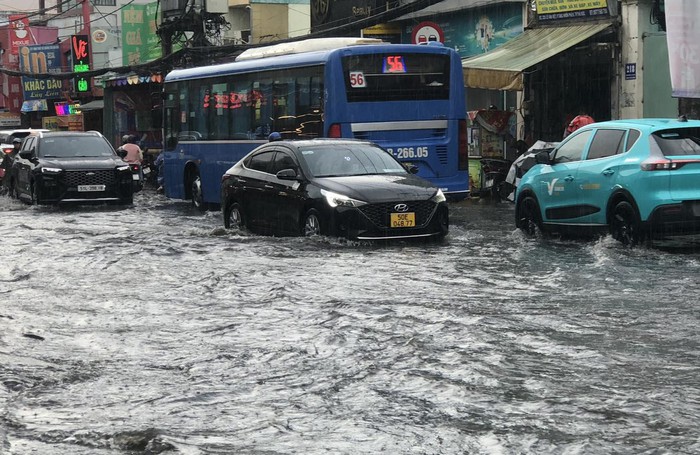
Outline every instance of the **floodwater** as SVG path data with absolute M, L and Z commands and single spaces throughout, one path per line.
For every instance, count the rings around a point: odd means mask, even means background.
M 113 454 L 607 454 L 611 453 L 688 454 L 700 452 L 700 249 L 667 250 L 623 247 L 607 237 L 588 242 L 527 239 L 513 228 L 513 205 L 469 202 L 451 206 L 452 227 L 445 243 L 376 245 L 325 238 L 274 238 L 224 231 L 220 212 L 197 213 L 186 204 L 144 190 L 131 208 L 86 207 L 82 208 L 30 207 L 0 196 L 2 248 L 0 274 L 0 454 L 102 455 Z

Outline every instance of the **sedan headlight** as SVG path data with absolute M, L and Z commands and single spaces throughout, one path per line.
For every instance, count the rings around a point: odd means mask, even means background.
M 438 203 L 446 201 L 446 197 L 445 196 L 441 189 L 438 189 L 438 190 L 435 194 L 431 199 L 433 202 Z
M 57 174 L 63 171 L 59 168 L 46 167 L 42 167 L 41 170 L 42 173 L 47 174 Z
M 329 191 L 321 189 L 321 194 L 325 197 L 327 202 L 330 206 L 335 208 L 339 206 L 344 207 L 357 207 L 368 204 L 366 202 L 350 198 L 350 197 Z

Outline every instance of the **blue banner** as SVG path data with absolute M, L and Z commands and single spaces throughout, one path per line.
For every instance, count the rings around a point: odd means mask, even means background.
M 59 45 L 50 44 L 52 45 L 39 45 L 23 46 L 19 48 L 20 70 L 25 73 L 57 73 L 61 71 L 61 55 Z M 49 78 L 33 78 L 22 75 L 22 88 L 25 101 L 55 99 L 62 97 L 63 81 L 59 79 Z

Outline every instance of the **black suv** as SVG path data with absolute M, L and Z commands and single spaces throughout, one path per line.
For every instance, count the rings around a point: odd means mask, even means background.
M 111 145 L 101 133 L 93 131 L 87 132 L 40 132 L 26 137 L 12 167 L 10 189 L 11 195 L 31 204 L 86 203 L 94 202 L 131 204 L 133 200 L 133 174 L 130 166 L 119 157 Z

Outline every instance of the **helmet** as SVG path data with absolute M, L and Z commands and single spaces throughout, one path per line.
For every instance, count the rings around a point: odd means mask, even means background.
M 273 132 L 268 136 L 268 140 L 271 142 L 274 141 L 278 141 L 282 140 L 282 137 L 280 133 L 278 132 Z
M 122 138 L 122 142 L 125 143 L 130 142 L 130 135 L 123 135 Z
M 14 138 L 12 142 L 13 144 L 17 143 L 21 143 L 22 141 L 22 139 L 18 138 Z

